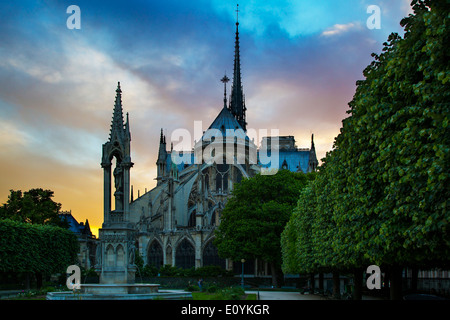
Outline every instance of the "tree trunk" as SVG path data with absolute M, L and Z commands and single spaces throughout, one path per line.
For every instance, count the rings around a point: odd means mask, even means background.
M 411 287 L 412 292 L 417 292 L 418 276 L 418 271 L 419 271 L 417 267 L 413 267 L 412 270 Z
M 391 280 L 390 295 L 390 299 L 393 300 L 401 300 L 402 298 L 402 267 L 397 266 L 393 266 L 391 269 Z
M 361 300 L 362 298 L 362 292 L 363 278 L 363 274 L 361 269 L 356 269 L 354 272 L 354 285 L 353 296 L 353 300 Z
M 38 290 L 41 289 L 43 282 L 43 277 L 42 273 L 39 272 L 35 274 L 36 278 L 36 285 Z
M 333 298 L 338 299 L 340 298 L 340 279 L 339 272 L 335 271 L 334 273 L 333 271 Z
M 384 284 L 382 288 L 383 292 L 383 296 L 387 298 L 389 298 L 390 293 L 391 275 L 391 271 L 389 267 L 385 267 L 384 269 L 386 269 L 385 274 L 384 280 Z
M 315 288 L 315 276 L 314 278 L 315 274 L 313 273 L 311 273 L 310 276 L 310 280 L 311 294 L 314 294 Z
M 324 275 L 323 273 L 319 273 L 319 289 L 320 293 L 322 293 L 323 295 L 324 289 Z
M 302 289 L 303 287 L 302 278 L 302 274 L 298 274 L 299 278 L 298 276 L 297 287 L 298 289 Z
M 25 275 L 25 288 L 26 290 L 30 290 L 30 272 L 26 272 Z
M 275 288 L 277 288 L 279 284 L 278 279 L 278 273 L 276 269 L 275 263 L 270 263 L 271 270 L 272 276 L 272 286 Z

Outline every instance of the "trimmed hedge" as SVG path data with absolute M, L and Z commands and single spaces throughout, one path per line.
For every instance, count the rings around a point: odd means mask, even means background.
M 68 265 L 77 264 L 77 254 L 79 251 L 79 244 L 75 235 L 69 230 L 54 226 L 24 223 L 10 220 L 0 220 L 0 272 L 29 272 L 46 274 L 50 274 L 64 272 Z

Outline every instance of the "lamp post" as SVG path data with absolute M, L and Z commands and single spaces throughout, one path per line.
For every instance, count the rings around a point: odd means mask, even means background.
M 241 283 L 241 286 L 243 290 L 244 288 L 244 267 L 245 259 L 241 259 L 242 267 Z

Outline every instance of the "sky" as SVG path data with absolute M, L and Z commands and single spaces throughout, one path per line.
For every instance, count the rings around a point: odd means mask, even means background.
M 108 140 L 117 83 L 121 84 L 124 113 L 129 112 L 131 135 L 131 156 L 134 166 L 130 171 L 135 197 L 156 186 L 156 162 L 161 127 L 170 143 L 171 132 L 182 127 L 193 133 L 194 121 L 201 121 L 205 131 L 223 107 L 223 84 L 219 81 L 225 73 L 232 78 L 233 68 L 236 13 L 236 1 L 217 0 L 165 1 L 142 0 L 114 1 L 24 1 L 0 2 L 0 204 L 6 202 L 10 189 L 26 191 L 34 187 L 54 190 L 54 201 L 58 202 L 80 222 L 88 220 L 95 235 L 103 222 L 103 174 L 101 166 L 102 144 Z M 298 147 L 310 148 L 313 133 L 318 159 L 323 158 L 332 147 L 356 88 L 355 81 L 363 79 L 362 71 L 372 61 L 371 52 L 380 53 L 389 34 L 395 32 L 404 35 L 399 21 L 412 12 L 409 0 L 257 0 L 239 0 L 239 29 L 242 79 L 247 109 L 247 129 L 278 129 L 281 135 L 294 135 Z M 375 12 L 366 10 L 371 4 L 380 8 L 380 29 L 369 29 L 367 22 Z M 70 4 L 80 7 L 80 29 L 69 29 L 67 22 L 74 17 L 72 11 L 66 12 Z

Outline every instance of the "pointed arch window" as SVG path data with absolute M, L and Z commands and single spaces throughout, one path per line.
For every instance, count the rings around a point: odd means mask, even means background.
M 106 252 L 106 264 L 109 268 L 110 267 L 114 266 L 115 263 L 114 258 L 114 249 L 112 245 L 108 245 Z
M 117 251 L 116 255 L 117 259 L 116 265 L 117 267 L 121 267 L 125 266 L 125 253 L 124 249 L 122 245 L 119 245 L 116 250 Z
M 152 265 L 159 269 L 163 264 L 163 251 L 161 245 L 157 242 L 159 241 L 154 240 L 151 244 L 148 249 L 148 253 L 147 258 L 148 256 L 147 263 L 150 265 Z
M 216 246 L 214 246 L 213 241 L 209 241 L 207 245 L 205 247 L 203 251 L 203 266 L 211 266 L 209 265 L 219 266 L 225 269 L 225 259 L 220 258 L 218 254 L 218 251 Z
M 196 210 L 194 210 L 190 215 L 188 223 L 188 227 L 195 227 L 196 225 Z
M 176 249 L 175 261 L 175 265 L 184 269 L 188 269 L 194 267 L 195 267 L 195 250 L 193 246 L 187 239 L 183 239 Z
M 216 167 L 217 170 L 216 175 L 216 192 L 227 192 L 228 190 L 228 183 L 229 165 L 225 164 L 217 164 Z

